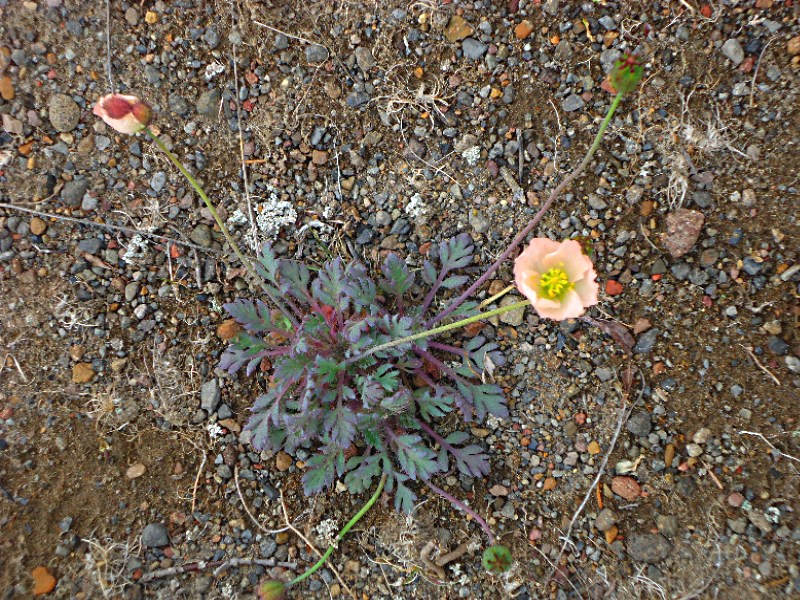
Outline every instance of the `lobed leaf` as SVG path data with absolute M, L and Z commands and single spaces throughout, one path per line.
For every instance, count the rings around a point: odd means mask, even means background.
M 344 482 L 351 494 L 359 494 L 364 492 L 371 488 L 373 479 L 381 475 L 382 470 L 380 461 L 381 454 L 366 457 L 364 456 L 357 456 L 348 460 L 346 468 L 349 471 L 345 477 Z
M 439 470 L 438 465 L 435 459 L 436 454 L 429 448 L 424 443 L 421 437 L 416 434 L 405 434 L 393 437 L 394 447 L 394 451 L 400 465 L 409 478 L 416 480 L 418 476 L 422 479 L 428 479 Z
M 259 338 L 243 332 L 241 332 L 232 339 L 230 344 L 223 353 L 220 359 L 219 367 L 233 374 L 246 365 L 246 371 L 247 375 L 251 375 L 259 365 L 269 347 L 266 342 Z
M 414 395 L 418 409 L 420 414 L 426 421 L 430 422 L 434 419 L 440 418 L 452 411 L 453 398 L 449 396 L 439 394 L 438 392 L 434 394 L 431 393 L 431 388 L 427 387 L 416 390 Z
M 414 276 L 408 268 L 405 262 L 394 253 L 390 253 L 381 268 L 384 278 L 379 281 L 380 288 L 388 293 L 397 297 L 402 297 L 414 284 Z
M 435 266 L 430 260 L 426 259 L 423 263 L 422 274 L 423 281 L 430 286 L 434 285 L 437 279 L 437 271 Z
M 468 266 L 472 263 L 472 257 L 474 249 L 473 243 L 471 237 L 467 234 L 461 234 L 439 244 L 439 255 L 442 270 L 446 272 L 451 270 Z
M 339 456 L 343 461 L 343 453 L 340 451 L 330 454 L 317 454 L 310 458 L 306 463 L 307 469 L 302 478 L 305 495 L 309 495 L 317 493 L 331 486 L 336 476 L 336 463 Z
M 261 249 L 257 262 L 254 266 L 257 274 L 267 281 L 278 286 L 278 277 L 279 262 L 270 244 L 264 244 Z
M 349 304 L 349 296 L 344 292 L 347 284 L 344 264 L 339 257 L 325 264 L 319 272 L 317 277 L 312 284 L 312 292 L 314 297 L 323 304 L 334 308 L 340 311 L 347 311 Z
M 468 400 L 474 408 L 476 416 L 479 421 L 483 421 L 488 413 L 500 418 L 507 418 L 509 413 L 506 404 L 505 398 L 500 387 L 494 384 L 473 384 L 462 381 L 457 382 L 458 390 L 462 396 Z
M 308 286 L 310 279 L 310 273 L 306 265 L 298 261 L 290 260 L 281 260 L 279 263 L 279 271 L 282 282 L 282 289 L 303 303 L 308 304 L 311 298 Z
M 488 474 L 490 470 L 490 465 L 488 457 L 480 446 L 476 445 L 469 445 L 464 447 L 458 448 L 454 447 L 451 453 L 455 458 L 458 469 L 466 475 L 474 477 L 482 477 Z
M 226 312 L 248 331 L 252 333 L 261 333 L 271 331 L 273 326 L 269 308 L 261 300 L 253 301 L 244 299 L 240 299 L 223 305 Z
M 324 420 L 323 427 L 328 433 L 332 442 L 341 449 L 348 448 L 354 440 L 356 429 L 357 418 L 354 412 L 349 408 L 345 406 L 340 406 L 335 409 L 327 413 Z
M 411 514 L 415 508 L 417 497 L 410 489 L 401 483 L 397 482 L 394 501 L 395 509 L 406 514 Z

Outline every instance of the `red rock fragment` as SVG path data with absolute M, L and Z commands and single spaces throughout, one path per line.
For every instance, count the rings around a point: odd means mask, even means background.
M 605 289 L 606 293 L 611 296 L 616 296 L 620 294 L 624 291 L 624 286 L 616 280 L 609 280 L 606 282 Z
M 673 257 L 677 258 L 689 252 L 694 246 L 699 236 L 704 223 L 704 215 L 697 211 L 681 208 L 670 214 L 666 217 L 667 233 L 665 244 L 668 250 Z
M 628 501 L 633 501 L 641 495 L 641 488 L 637 481 L 631 477 L 625 476 L 616 476 L 612 481 L 611 489 L 614 493 Z

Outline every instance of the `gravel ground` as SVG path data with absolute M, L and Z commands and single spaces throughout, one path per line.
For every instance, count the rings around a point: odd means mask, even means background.
M 444 501 L 419 488 L 421 503 L 411 517 L 395 514 L 386 495 L 294 597 L 433 598 L 779 598 L 800 594 L 798 492 L 800 352 L 800 269 L 798 217 L 800 6 L 791 0 L 696 2 L 485 0 L 246 2 L 187 0 L 110 3 L 110 48 L 106 48 L 106 4 L 76 0 L 0 1 L 0 297 L 6 309 L 0 317 L 0 583 L 3 598 L 27 598 L 39 590 L 54 598 L 245 598 L 264 577 L 302 571 L 316 556 L 288 523 L 321 550 L 364 501 L 337 488 L 314 498 L 303 497 L 299 481 L 310 453 L 253 453 L 242 427 L 262 381 L 231 378 L 214 368 L 231 330 L 220 304 L 252 292 L 209 214 L 180 176 L 143 136 L 120 136 L 90 114 L 93 103 L 110 89 L 140 95 L 154 107 L 156 129 L 198 177 L 245 248 L 270 239 L 279 254 L 319 264 L 335 254 L 374 265 L 391 250 L 416 268 L 432 243 L 463 231 L 472 234 L 482 264 L 489 264 L 587 150 L 611 99 L 605 74 L 625 50 L 644 56 L 646 82 L 617 111 L 593 164 L 543 220 L 536 234 L 558 239 L 581 235 L 591 242 L 603 294 L 589 321 L 552 323 L 520 310 L 464 332 L 497 341 L 507 361 L 495 374 L 512 404 L 511 417 L 475 425 L 470 431 L 490 453 L 493 472 L 483 481 L 452 473 L 437 484 L 476 507 L 518 561 L 501 579 L 481 572 L 482 531 Z M 483 299 L 504 288 L 512 278 L 508 266 L 478 294 Z M 461 557 L 437 566 L 436 558 L 463 547 Z M 165 572 L 195 560 L 216 563 Z M 455 430 L 460 419 L 453 415 L 441 428 Z

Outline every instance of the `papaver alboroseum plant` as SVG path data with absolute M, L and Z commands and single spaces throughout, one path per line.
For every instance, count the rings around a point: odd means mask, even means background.
M 474 509 L 434 484 L 433 479 L 454 469 L 472 478 L 488 475 L 491 461 L 484 448 L 460 428 L 440 433 L 440 420 L 456 412 L 465 424 L 483 421 L 491 415 L 501 419 L 509 415 L 501 388 L 492 381 L 492 370 L 504 363 L 496 344 L 480 335 L 464 340 L 455 334 L 467 324 L 531 305 L 541 317 L 556 320 L 575 318 L 597 302 L 598 290 L 594 268 L 579 242 L 533 238 L 514 263 L 515 284 L 526 300 L 482 312 L 481 307 L 497 300 L 503 292 L 479 305 L 473 296 L 528 237 L 559 194 L 587 167 L 623 95 L 634 90 L 643 72 L 636 58 L 624 57 L 613 68 L 610 78 L 618 91 L 590 149 L 580 165 L 555 188 L 537 214 L 490 267 L 470 285 L 475 246 L 466 233 L 432 245 L 419 270 L 411 270 L 400 255 L 387 254 L 378 273 L 371 273 L 362 263 L 334 258 L 315 270 L 301 261 L 279 258 L 267 244 L 253 261 L 242 253 L 199 183 L 149 128 L 150 108 L 135 96 L 112 94 L 99 99 L 93 112 L 122 134 L 142 132 L 148 135 L 190 182 L 212 215 L 234 253 L 264 296 L 232 300 L 224 308 L 242 327 L 223 354 L 219 366 L 230 373 L 266 374 L 265 390 L 255 399 L 247 425 L 255 449 L 295 453 L 301 447 L 310 452 L 301 481 L 307 494 L 322 492 L 339 479 L 355 495 L 377 486 L 372 498 L 340 532 L 340 540 L 384 490 L 393 494 L 395 508 L 410 513 L 417 502 L 417 484 L 423 484 L 470 515 L 486 533 L 491 545 L 483 554 L 483 564 L 491 574 L 508 570 L 513 562 L 507 549 L 497 544 L 487 523 Z M 319 563 L 290 583 L 266 582 L 258 592 L 265 598 L 278 598 L 318 568 L 334 549 L 333 545 Z

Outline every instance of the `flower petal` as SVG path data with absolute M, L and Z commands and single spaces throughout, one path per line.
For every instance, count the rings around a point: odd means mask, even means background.
M 579 317 L 586 311 L 580 297 L 573 289 L 565 294 L 563 299 L 557 302 L 545 299 L 542 299 L 538 302 L 532 304 L 537 313 L 542 317 L 549 318 L 555 320 L 562 320 Z
M 596 305 L 598 301 L 599 289 L 599 285 L 595 279 L 595 273 L 592 267 L 584 277 L 574 282 L 573 290 L 578 294 L 584 307 Z

